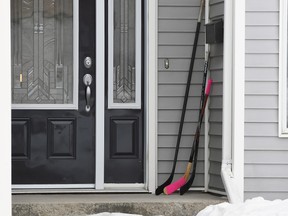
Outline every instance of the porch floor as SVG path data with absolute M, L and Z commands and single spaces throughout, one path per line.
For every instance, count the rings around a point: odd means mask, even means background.
M 167 196 L 167 195 L 137 194 L 56 194 L 16 194 L 12 196 L 12 215 L 17 216 L 81 216 L 103 212 L 118 212 L 134 214 L 138 214 L 146 216 L 158 215 L 173 216 L 194 216 L 201 210 L 207 206 L 227 201 L 227 197 L 215 195 L 208 193 L 191 191 L 181 196 L 177 193 Z

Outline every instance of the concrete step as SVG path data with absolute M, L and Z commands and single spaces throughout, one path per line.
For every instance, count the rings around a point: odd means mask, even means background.
M 26 195 L 20 194 L 12 196 L 12 216 L 81 216 L 105 212 L 117 212 L 135 214 L 139 214 L 145 216 L 153 216 L 157 215 L 172 216 L 196 216 L 197 213 L 209 205 L 227 201 L 226 196 L 218 196 L 207 193 L 195 192 L 190 191 L 182 196 L 176 193 L 172 195 L 161 195 L 157 196 L 150 194 L 57 194 L 34 194 Z

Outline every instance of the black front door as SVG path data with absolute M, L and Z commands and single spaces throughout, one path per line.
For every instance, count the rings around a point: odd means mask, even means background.
M 95 49 L 95 0 L 11 0 L 12 46 L 12 176 L 13 184 L 93 184 L 95 180 Z M 85 58 L 90 57 L 92 62 Z
M 144 183 L 144 108 L 144 94 L 143 51 L 143 32 L 142 17 L 143 1 L 139 0 L 108 0 L 106 6 L 107 15 L 106 26 L 106 33 L 107 37 L 106 50 L 106 85 L 105 123 L 105 183 Z

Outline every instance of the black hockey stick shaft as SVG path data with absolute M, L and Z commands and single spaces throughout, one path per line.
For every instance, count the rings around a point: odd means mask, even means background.
M 164 188 L 172 182 L 174 176 L 178 155 L 180 145 L 182 134 L 187 105 L 190 88 L 195 59 L 198 41 L 199 36 L 203 9 L 205 0 L 201 0 L 200 8 L 198 18 L 195 35 L 193 47 L 191 60 L 189 70 L 186 86 L 185 94 L 182 109 L 181 117 L 180 122 L 177 139 L 174 156 L 173 165 L 171 173 L 168 179 L 161 185 L 156 189 L 155 194 L 158 195 L 162 193 L 163 193 Z
M 210 88 L 212 84 L 212 80 L 210 80 L 209 79 L 207 88 L 206 90 L 204 102 L 202 107 L 200 116 L 200 120 L 197 127 L 196 133 L 194 138 L 193 147 L 190 154 L 189 163 L 192 163 L 193 160 L 193 166 L 191 175 L 189 179 L 186 183 L 186 184 L 181 187 L 180 190 L 180 195 L 182 195 L 189 190 L 194 180 L 196 172 L 197 162 L 199 145 L 199 141 L 201 128 L 205 111 L 206 106 L 210 92 Z
M 207 52 L 206 59 L 204 65 L 204 70 L 202 83 L 201 96 L 200 100 L 199 113 L 198 118 L 197 127 L 194 139 L 192 146 L 191 154 L 190 155 L 189 162 L 192 163 L 193 158 L 196 145 L 196 141 L 200 138 L 196 136 L 200 136 L 201 126 L 202 118 L 201 120 L 202 113 L 205 109 L 203 111 L 203 106 L 205 99 L 205 94 L 206 82 L 208 71 L 209 62 L 210 58 L 210 52 Z

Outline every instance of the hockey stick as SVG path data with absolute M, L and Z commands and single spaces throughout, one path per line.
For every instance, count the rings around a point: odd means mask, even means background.
M 202 122 L 203 119 L 206 106 L 210 92 L 211 87 L 212 83 L 212 79 L 209 79 L 208 82 L 205 94 L 205 98 L 200 117 L 200 122 L 198 122 L 197 133 L 196 131 L 197 136 L 195 146 L 193 142 L 193 148 L 192 148 L 188 164 L 190 162 L 192 167 L 192 159 L 194 162 L 192 172 L 190 178 L 186 183 L 186 184 L 181 187 L 180 190 L 180 195 L 182 195 L 189 190 L 194 180 L 196 173 L 196 169 L 198 153 L 199 144 L 199 140 Z M 194 161 L 193 159 L 193 154 L 194 156 Z
M 166 181 L 156 189 L 155 194 L 158 195 L 162 193 L 163 193 L 164 188 L 172 182 L 174 176 L 179 149 L 181 139 L 186 110 L 188 98 L 191 82 L 192 75 L 194 64 L 196 53 L 200 29 L 202 14 L 203 9 L 205 0 L 201 0 L 200 8 L 198 17 L 196 30 L 193 47 L 191 60 L 190 64 L 188 77 L 187 80 L 185 93 L 180 122 L 178 133 L 177 140 L 174 157 L 172 170 L 170 175 Z
M 210 90 L 212 83 L 212 82 L 211 78 L 208 82 L 205 94 L 201 103 L 203 105 L 202 106 L 199 113 L 199 118 L 197 127 L 190 156 L 186 169 L 184 176 L 180 178 L 180 179 L 164 188 L 164 193 L 168 195 L 180 188 L 180 193 L 182 196 L 184 190 L 188 187 L 187 191 L 189 189 L 194 179 L 194 177 L 190 177 L 190 179 L 188 180 L 190 173 L 192 167 L 192 176 L 195 176 L 196 167 L 199 143 L 201 128 L 203 118 Z M 192 163 L 193 159 L 194 157 L 194 163 Z M 188 184 L 189 182 L 189 188 L 188 186 L 187 182 Z M 181 192 L 181 188 L 182 190 L 182 195 Z M 185 187 L 184 189 L 182 188 Z
M 172 193 L 181 187 L 185 184 L 189 177 L 192 165 L 192 163 L 188 163 L 186 170 L 184 174 L 180 179 L 169 185 L 164 188 L 163 192 L 168 195 Z M 200 103 L 199 107 L 199 111 L 198 124 L 201 119 L 201 112 L 203 105 L 205 97 L 205 91 L 207 75 L 209 62 L 210 56 L 210 52 L 208 52 L 207 54 L 206 52 L 205 58 L 203 74 L 202 86 L 201 93 Z M 197 131 L 196 132 L 194 138 L 193 144 L 192 148 L 194 149 L 195 147 L 195 142 Z M 194 155 L 194 150 L 193 150 L 191 154 Z

